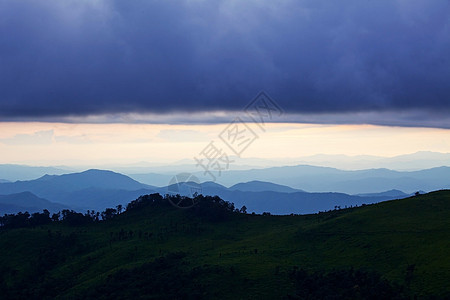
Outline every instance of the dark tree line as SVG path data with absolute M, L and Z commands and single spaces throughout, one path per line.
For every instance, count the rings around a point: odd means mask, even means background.
M 102 216 L 102 221 L 111 218 L 117 214 L 117 210 L 108 208 L 103 213 L 88 210 L 85 214 L 71 210 L 66 209 L 54 214 L 50 215 L 50 212 L 45 208 L 42 213 L 38 212 L 31 214 L 27 212 L 20 212 L 16 214 L 6 214 L 2 217 L 0 217 L 0 227 L 6 229 L 29 227 L 47 225 L 54 222 L 58 222 L 72 226 L 84 225 L 101 221 L 100 216 Z
M 44 209 L 42 213 L 37 212 L 30 215 L 30 213 L 26 212 L 24 213 L 20 212 L 16 214 L 6 214 L 2 217 L 0 217 L 0 226 L 4 228 L 18 228 L 31 226 L 46 225 L 51 223 L 52 219 L 48 210 Z
M 151 206 L 156 207 L 172 207 L 170 203 L 177 203 L 181 205 L 185 203 L 195 204 L 188 210 L 191 214 L 210 221 L 221 221 L 226 220 L 232 213 L 246 213 L 246 208 L 244 207 L 239 210 L 234 207 L 234 204 L 226 201 L 217 196 L 209 196 L 197 195 L 193 198 L 177 195 L 167 195 L 163 196 L 157 193 L 148 195 L 144 195 L 133 201 L 128 204 L 125 209 L 125 213 L 131 211 L 137 211 L 143 208 Z M 110 220 L 122 213 L 124 208 L 121 204 L 114 208 L 107 208 L 102 212 L 97 212 L 89 210 L 85 214 L 67 209 L 52 214 L 44 208 L 43 212 L 38 212 L 31 214 L 27 212 L 20 212 L 16 214 L 6 214 L 0 218 L 0 228 L 8 229 L 13 228 L 21 228 L 25 227 L 46 225 L 54 222 L 58 222 L 72 226 L 76 226 L 85 225 L 97 222 Z

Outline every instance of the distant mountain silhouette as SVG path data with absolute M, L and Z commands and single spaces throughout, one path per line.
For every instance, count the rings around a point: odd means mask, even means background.
M 263 181 L 288 186 L 310 192 L 338 192 L 350 194 L 373 193 L 377 193 L 395 189 L 401 190 L 407 193 L 412 193 L 418 190 L 429 191 L 450 188 L 450 167 L 441 167 L 417 171 L 396 171 L 385 169 L 373 169 L 353 171 L 347 171 L 325 167 L 319 167 L 304 165 L 292 166 L 276 167 L 261 169 L 244 170 L 223 172 L 217 181 L 224 185 L 230 186 L 242 182 L 255 181 Z M 194 173 L 201 180 L 207 179 L 202 172 Z
M 98 170 L 88 170 L 84 172 L 60 175 L 46 175 L 35 180 L 27 181 L 19 181 L 12 183 L 0 183 L 0 194 L 10 194 L 28 191 L 33 193 L 38 196 L 49 200 L 55 202 L 82 209 L 92 209 L 101 210 L 108 206 L 112 206 L 130 201 L 141 195 L 154 191 L 154 187 L 140 183 L 124 175 L 110 171 Z
M 450 166 L 450 153 L 444 153 L 425 151 L 420 151 L 415 153 L 390 157 L 385 157 L 366 155 L 362 155 L 350 156 L 341 154 L 337 155 L 319 154 L 294 158 L 276 159 L 264 159 L 260 158 L 229 156 L 230 160 L 234 162 L 229 166 L 231 170 L 245 170 L 266 168 L 280 166 L 306 165 L 328 167 L 346 170 L 358 170 L 378 168 L 385 168 L 393 170 L 415 170 L 426 169 L 443 166 Z M 166 182 L 158 182 L 158 177 L 146 177 L 147 173 L 171 175 L 183 172 L 196 172 L 199 170 L 191 159 L 184 159 L 170 164 L 163 164 L 142 162 L 126 166 L 115 166 L 101 167 L 104 169 L 110 169 L 128 175 L 132 178 L 144 183 L 156 185 L 164 185 Z
M 0 178 L 5 179 L 9 181 L 26 180 L 31 180 L 36 179 L 46 174 L 50 174 L 59 175 L 64 174 L 69 172 L 69 169 L 64 169 L 52 167 L 38 167 L 22 165 L 6 164 L 0 164 Z
M 124 204 L 142 195 L 157 192 L 162 194 L 173 193 L 179 193 L 183 195 L 188 195 L 192 192 L 191 185 L 187 183 L 169 187 L 158 187 L 142 184 L 122 174 L 103 170 L 89 170 L 84 172 L 61 175 L 46 175 L 33 181 L 19 181 L 12 183 L 0 183 L 0 194 L 10 194 L 28 191 L 33 193 L 39 197 L 46 199 L 82 210 L 92 209 L 97 210 L 103 210 L 107 207 L 114 207 L 119 204 Z M 236 207 L 246 206 L 250 212 L 254 211 L 258 213 L 267 211 L 276 214 L 284 214 L 297 213 L 302 214 L 334 209 L 336 207 L 352 206 L 379 202 L 396 198 L 403 198 L 407 195 L 399 191 L 393 191 L 360 195 L 351 195 L 344 193 L 327 192 L 315 193 L 308 193 L 288 186 L 262 181 L 251 181 L 237 184 L 228 188 L 215 182 L 205 182 L 201 184 L 201 193 L 205 195 L 217 195 L 225 200 L 235 203 Z M 324 168 L 329 175 L 334 173 L 338 178 L 343 171 L 327 168 L 301 167 L 310 171 L 308 176 L 320 178 L 325 185 L 328 179 L 323 176 Z M 364 172 L 388 177 L 392 174 L 390 170 L 381 169 L 375 170 L 360 171 L 358 176 L 362 177 Z M 272 170 L 272 175 L 285 174 L 283 170 Z M 265 175 L 268 170 L 257 170 Z M 352 178 L 357 177 L 353 173 Z M 433 171 L 429 171 L 434 176 Z
M 134 190 L 145 188 L 153 188 L 153 187 L 140 183 L 124 175 L 110 171 L 98 170 L 88 170 L 80 173 L 76 173 L 60 175 L 46 175 L 35 180 L 25 181 L 19 181 L 12 183 L 4 183 L 0 185 L 0 193 L 5 193 L 18 192 L 26 190 L 38 193 L 45 192 L 49 190 L 68 192 L 90 188 L 111 189 Z
M 118 189 L 104 189 L 91 187 L 93 188 L 90 188 L 64 193 L 60 195 L 59 200 L 62 203 L 75 206 L 86 209 L 93 209 L 99 211 L 101 211 L 108 207 L 114 207 L 120 204 L 126 204 L 142 195 L 149 194 L 156 192 L 155 190 L 149 189 L 128 190 Z
M 275 184 L 270 182 L 258 181 L 249 181 L 251 182 L 239 183 L 234 185 L 229 188 L 231 190 L 237 190 L 245 192 L 261 192 L 268 191 L 288 193 L 299 192 L 305 192 L 303 191 L 298 189 L 294 189 L 290 187 L 283 185 Z
M 69 207 L 67 206 L 51 202 L 45 199 L 39 197 L 29 192 L 23 192 L 21 193 L 6 195 L 0 195 L 0 215 L 12 213 L 16 213 L 20 211 L 24 212 L 27 211 L 30 213 L 35 212 L 40 212 L 44 209 L 47 209 L 52 212 L 56 212 Z
M 179 171 L 173 171 L 173 174 L 154 173 L 136 174 L 127 174 L 129 177 L 133 179 L 142 183 L 149 184 L 161 187 L 167 185 L 173 177 L 175 173 L 176 174 L 181 172 L 181 170 Z
M 385 168 L 397 170 L 412 170 L 427 169 L 442 166 L 450 166 L 450 153 L 443 153 L 427 151 L 419 151 L 419 152 L 391 157 L 384 157 L 365 155 L 352 156 L 342 155 L 334 155 L 318 154 L 310 156 L 291 159 L 291 161 L 296 161 L 297 166 L 301 164 L 306 165 L 323 166 L 349 170 L 379 168 Z
M 338 192 L 350 194 L 377 193 L 395 189 L 401 190 L 409 194 L 413 193 L 418 190 L 429 191 L 450 188 L 450 167 L 444 166 L 450 164 L 450 154 L 423 152 L 416 153 L 392 158 L 383 158 L 383 160 L 396 161 L 403 163 L 403 168 L 408 168 L 408 164 L 414 161 L 423 161 L 425 165 L 427 160 L 433 159 L 433 164 L 442 163 L 443 167 L 439 167 L 417 171 L 396 171 L 383 168 L 375 169 L 366 169 L 351 171 L 327 167 L 321 167 L 304 164 L 292 166 L 231 170 L 224 172 L 217 178 L 217 182 L 225 186 L 230 186 L 245 182 L 258 181 L 269 182 L 311 192 Z M 55 168 L 51 167 L 34 167 L 18 165 L 8 165 L 2 164 L 0 168 L 0 179 L 12 181 L 21 180 L 29 180 L 41 178 L 45 174 L 62 175 L 70 172 L 68 167 Z M 167 185 L 171 178 L 180 171 L 175 164 L 169 168 L 159 167 L 134 167 L 126 172 L 130 178 L 140 182 L 161 187 Z M 196 176 L 202 181 L 212 180 L 197 168 L 192 167 Z M 326 155 L 317 155 L 317 159 L 326 162 L 330 157 Z M 147 169 L 150 173 L 143 173 Z M 364 156 L 357 159 L 368 158 Z M 353 158 L 343 156 L 347 159 Z M 128 172 L 133 171 L 137 173 Z
M 53 175 L 53 176 L 46 175 L 38 179 L 37 181 L 46 181 L 56 185 L 63 186 L 67 189 L 72 190 L 76 190 L 94 187 L 97 188 L 110 189 L 135 190 L 150 186 L 138 182 L 125 175 L 111 171 L 92 169 L 78 173 L 66 174 L 58 176 Z
M 402 198 L 406 197 L 411 196 L 411 194 L 407 194 L 399 190 L 398 190 L 395 189 L 384 192 L 376 193 L 371 193 L 359 194 L 356 196 L 367 197 L 381 197 L 385 196 L 390 197 L 397 197 Z
M 206 182 L 201 184 L 202 195 L 216 195 L 225 200 L 234 203 L 238 209 L 245 205 L 248 212 L 254 212 L 258 213 L 269 212 L 273 214 L 289 214 L 293 213 L 300 214 L 314 213 L 320 211 L 334 210 L 337 207 L 343 208 L 353 206 L 359 206 L 363 204 L 371 204 L 393 199 L 397 199 L 404 198 L 408 196 L 400 191 L 395 196 L 391 196 L 389 192 L 365 196 L 355 195 L 350 195 L 342 193 L 309 193 L 301 191 L 297 191 L 293 192 L 288 186 L 283 188 L 290 192 L 280 192 L 267 190 L 268 188 L 273 187 L 280 190 L 280 185 L 261 183 L 254 184 L 259 188 L 263 189 L 266 191 L 243 191 L 225 187 L 214 182 Z M 180 184 L 179 191 L 189 191 L 189 187 L 193 184 L 188 182 Z M 158 192 L 163 193 L 168 188 L 159 188 Z M 247 182 L 239 185 L 245 189 Z M 254 186 L 252 183 L 246 187 L 250 188 Z M 180 194 L 189 196 L 189 194 Z M 183 185 L 187 186 L 185 189 Z

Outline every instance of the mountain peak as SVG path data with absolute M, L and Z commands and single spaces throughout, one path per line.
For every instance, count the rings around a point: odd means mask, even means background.
M 45 174 L 45 175 L 35 180 L 45 181 L 53 179 L 53 178 L 57 177 L 57 175 L 53 175 Z
M 292 188 L 288 186 L 262 181 L 254 180 L 248 182 L 236 184 L 230 187 L 230 190 L 235 190 L 251 192 L 258 192 L 271 191 L 288 193 L 297 192 L 301 192 L 302 190 Z
M 110 188 L 128 190 L 138 190 L 146 186 L 125 175 L 108 170 L 90 169 L 79 173 L 74 173 L 56 176 L 52 179 L 56 182 L 80 188 L 98 187 L 99 188 Z

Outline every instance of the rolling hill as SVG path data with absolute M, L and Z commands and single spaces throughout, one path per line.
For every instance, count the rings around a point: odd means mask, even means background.
M 42 211 L 44 208 L 49 210 L 51 212 L 57 212 L 70 207 L 58 203 L 54 203 L 49 201 L 45 199 L 40 198 L 33 194 L 29 192 L 21 192 L 21 193 L 6 195 L 0 195 L 0 215 L 15 213 L 20 212 L 30 212 L 28 213 L 38 212 Z
M 158 298 L 237 299 L 271 299 L 289 297 L 296 299 L 308 294 L 312 299 L 345 293 L 349 297 L 406 299 L 411 297 L 426 298 L 431 297 L 442 298 L 449 297 L 450 263 L 450 191 L 440 191 L 423 195 L 355 208 L 302 216 L 279 216 L 232 214 L 225 218 L 217 219 L 211 217 L 212 210 L 197 214 L 195 210 L 179 210 L 164 202 L 145 202 L 147 198 L 141 198 L 140 207 L 132 208 L 108 221 L 73 227 L 60 222 L 34 228 L 10 229 L 0 231 L 0 292 L 4 295 L 47 297 L 59 299 L 113 299 L 134 298 L 144 294 Z

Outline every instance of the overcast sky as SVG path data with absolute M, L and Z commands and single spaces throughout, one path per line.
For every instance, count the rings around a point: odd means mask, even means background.
M 212 1 L 193 0 L 177 1 L 148 1 L 56 0 L 32 1 L 0 0 L 0 121 L 15 120 L 27 121 L 36 120 L 52 121 L 96 115 L 142 113 L 170 115 L 174 112 L 198 113 L 241 110 L 260 90 L 265 90 L 284 110 L 290 122 L 300 122 L 306 119 L 311 122 L 366 123 L 393 125 L 450 127 L 450 0 L 422 1 L 414 0 L 288 1 L 236 1 L 232 0 Z M 394 124 L 397 115 L 404 121 Z M 324 113 L 329 116 L 330 120 L 319 117 Z M 218 119 L 205 118 L 209 123 Z

